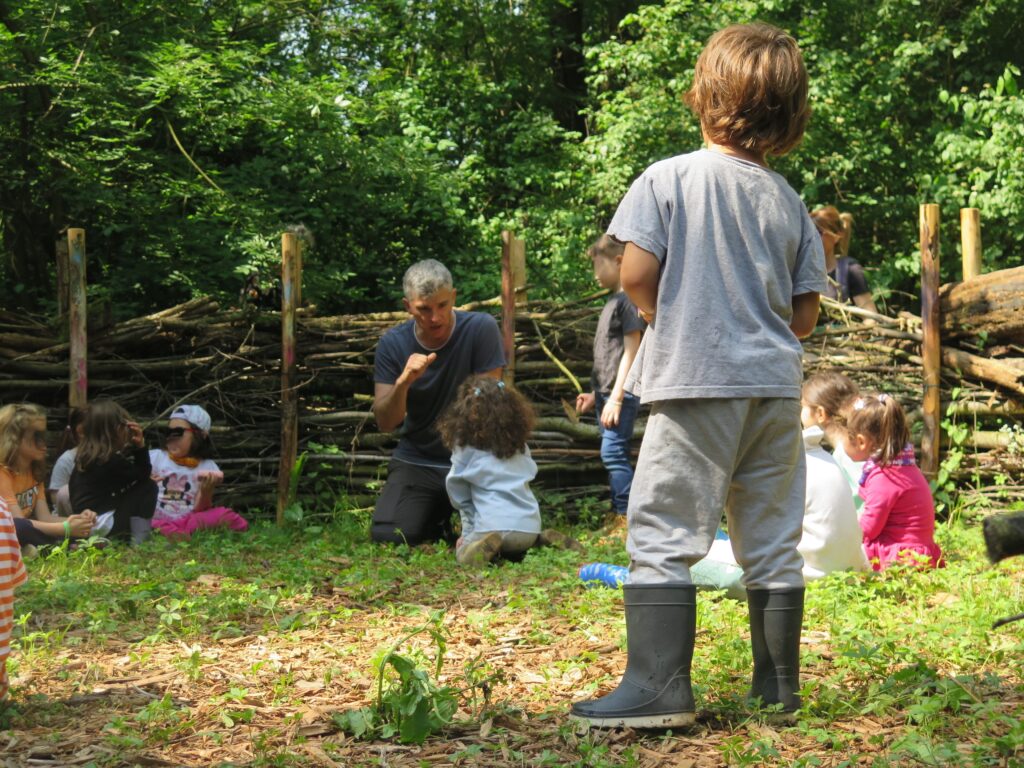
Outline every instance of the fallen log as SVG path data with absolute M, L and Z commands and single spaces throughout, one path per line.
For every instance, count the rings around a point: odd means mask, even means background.
M 955 370 L 997 385 L 1018 393 L 1024 395 L 1024 384 L 1021 383 L 1024 378 L 1024 371 L 999 361 L 974 355 L 952 347 L 942 347 L 942 360 L 945 365 Z
M 940 290 L 941 331 L 946 338 L 960 338 L 983 336 L 990 342 L 995 341 L 1024 343 L 1024 266 L 984 274 L 959 283 L 946 284 Z

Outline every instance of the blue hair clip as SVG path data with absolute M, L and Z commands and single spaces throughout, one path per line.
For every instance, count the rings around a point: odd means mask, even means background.
M 478 396 L 481 394 L 481 390 L 479 387 L 475 387 L 473 391 L 474 395 L 474 396 Z
M 498 380 L 497 383 L 497 387 L 502 390 L 504 390 L 505 386 L 505 384 L 503 380 Z

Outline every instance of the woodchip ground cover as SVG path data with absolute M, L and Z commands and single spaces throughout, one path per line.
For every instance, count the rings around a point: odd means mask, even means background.
M 456 567 L 451 553 L 442 547 L 383 549 L 366 543 L 366 519 L 357 513 L 328 524 L 279 530 L 263 525 L 243 536 L 204 535 L 185 545 L 156 540 L 140 548 L 55 552 L 29 563 L 30 581 L 18 594 L 16 642 L 10 665 L 15 704 L 0 733 L 0 761 L 10 766 L 290 766 L 514 766 L 931 765 L 1024 766 L 1024 622 L 990 631 L 992 621 L 1024 607 L 1024 557 L 991 568 L 984 559 L 978 524 L 940 525 L 939 537 L 950 563 L 941 571 L 835 575 L 809 588 L 803 638 L 805 710 L 798 726 L 782 729 L 750 716 L 743 702 L 750 666 L 745 606 L 713 594 L 701 594 L 694 675 L 699 711 L 697 727 L 682 733 L 580 732 L 565 717 L 570 700 L 610 689 L 626 663 L 620 591 L 585 588 L 576 577 L 577 566 L 589 560 L 627 561 L 620 538 L 579 525 L 573 528 L 588 551 L 532 551 L 523 562 L 470 571 Z M 356 736 L 337 727 L 342 715 L 373 704 L 378 692 L 373 661 L 395 645 L 426 679 L 424 691 L 452 688 L 460 703 L 452 724 L 418 743 Z

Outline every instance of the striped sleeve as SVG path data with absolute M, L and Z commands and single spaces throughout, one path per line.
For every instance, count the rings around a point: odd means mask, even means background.
M 8 682 L 6 670 L 6 662 L 10 648 L 10 637 L 13 625 L 14 589 L 26 580 L 26 571 L 23 563 L 14 525 L 9 509 L 11 502 L 0 495 L 0 702 L 6 697 L 8 690 Z

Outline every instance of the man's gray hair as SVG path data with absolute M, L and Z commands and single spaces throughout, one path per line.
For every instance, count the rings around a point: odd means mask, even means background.
M 406 299 L 411 300 L 418 298 L 429 298 L 441 290 L 453 288 L 453 281 L 450 271 L 438 261 L 433 259 L 427 259 L 416 263 L 409 267 L 403 278 L 403 291 Z

